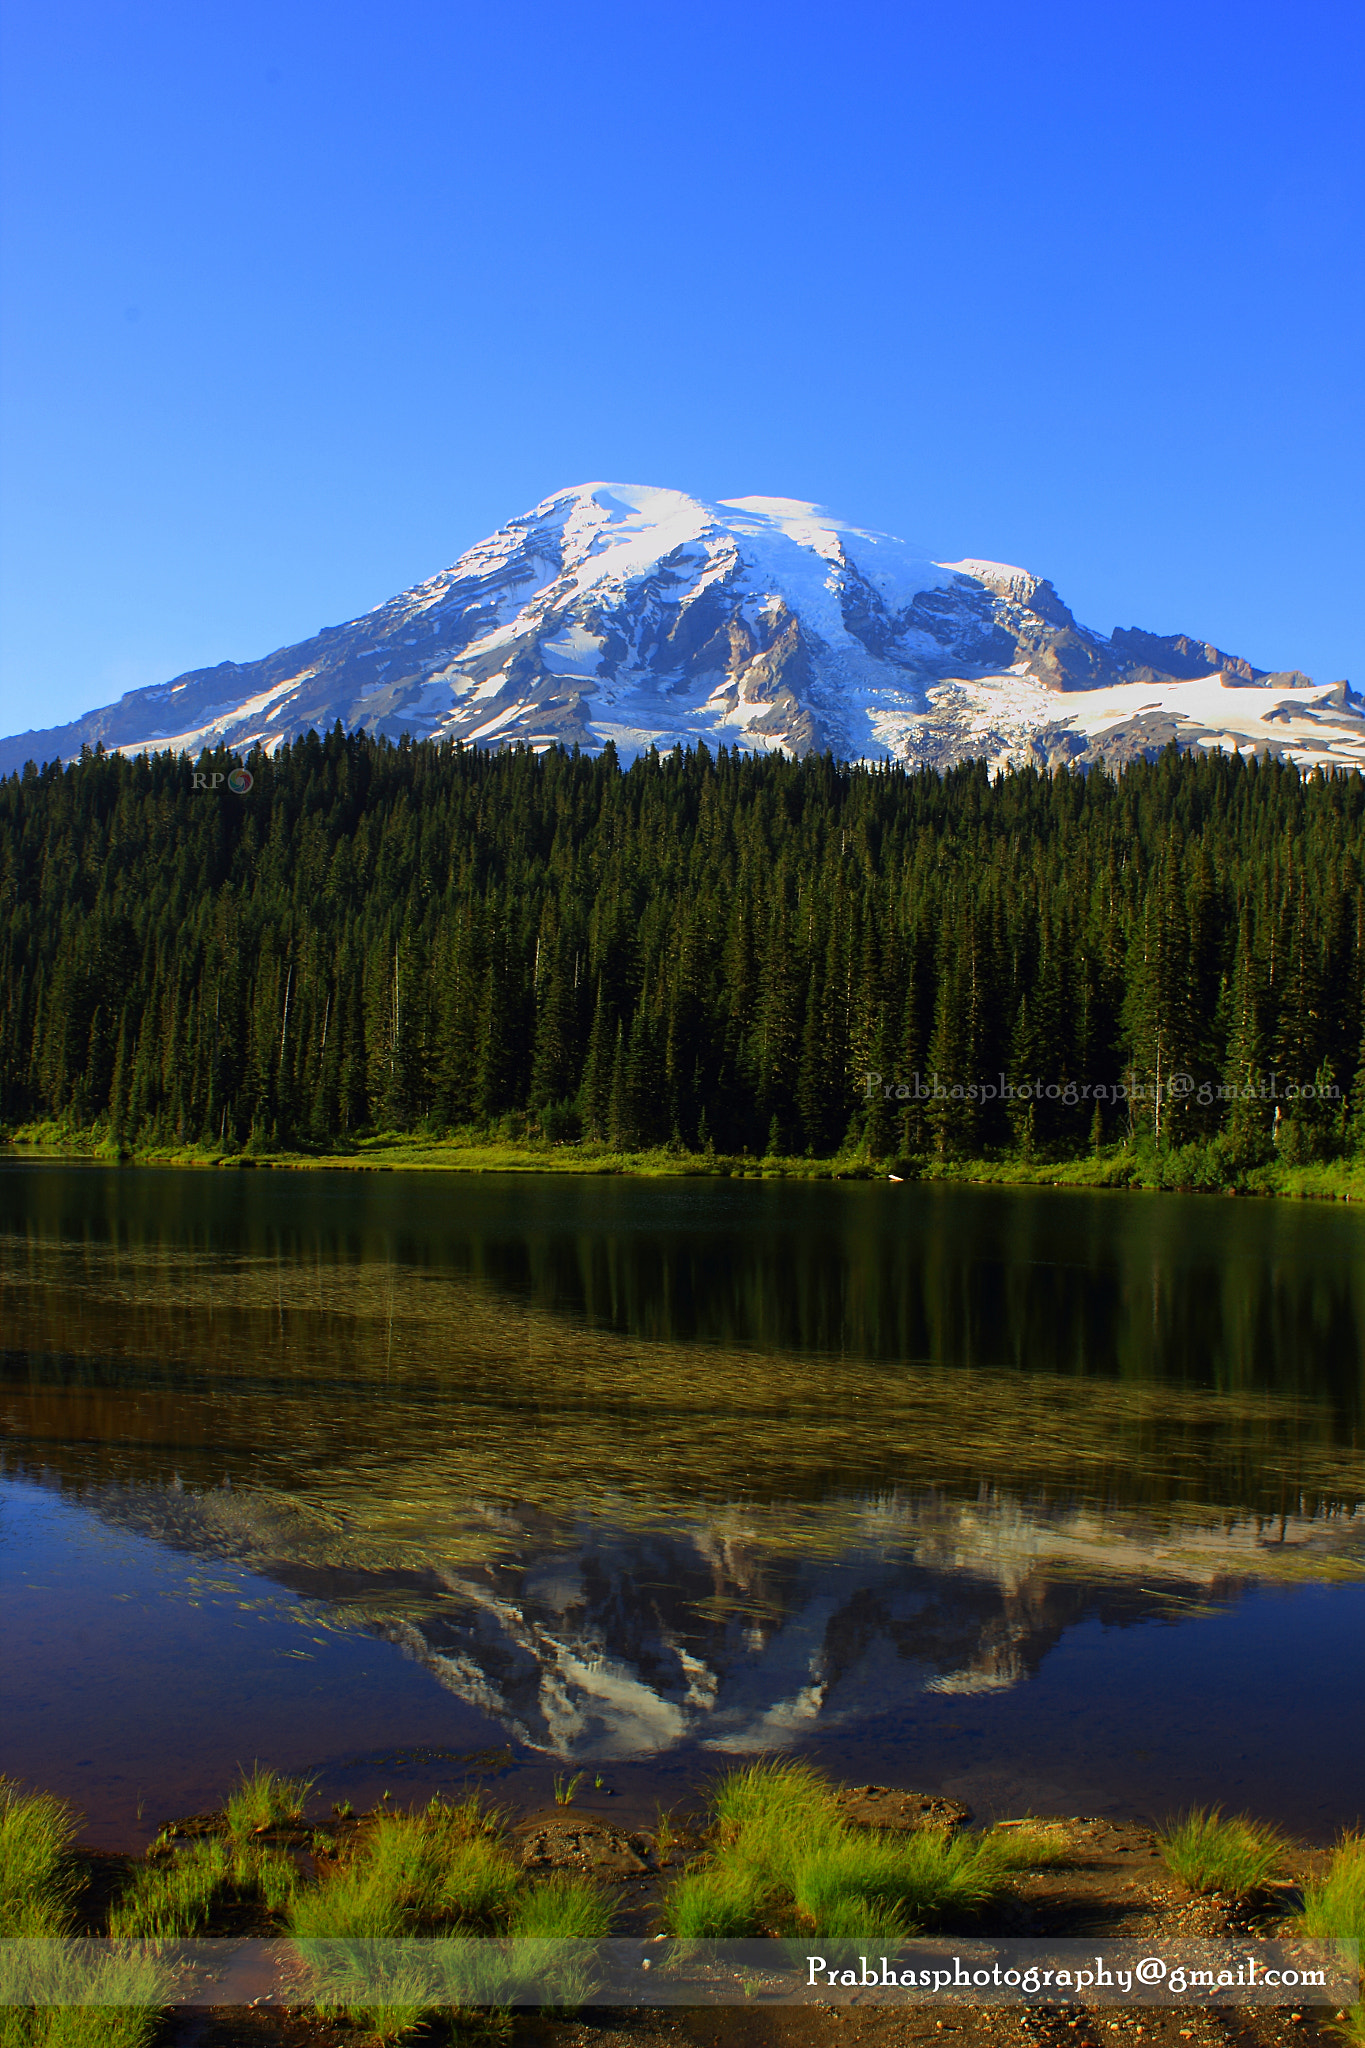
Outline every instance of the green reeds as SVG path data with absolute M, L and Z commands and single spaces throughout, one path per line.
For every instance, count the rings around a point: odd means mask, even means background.
M 1343 1835 L 1334 1848 L 1326 1873 L 1319 1879 L 1310 1879 L 1303 1886 L 1303 1906 L 1293 1923 L 1293 1932 L 1317 1940 L 1352 1940 L 1365 1944 L 1365 1834 L 1353 1832 Z M 1365 2043 L 1365 2002 L 1354 2005 L 1342 2020 L 1336 2022 L 1336 2029 L 1348 2042 Z
M 771 1824 L 788 1830 L 800 1819 L 818 1818 L 823 1822 L 832 1811 L 832 1787 L 817 1770 L 798 1760 L 783 1760 L 775 1762 L 759 1761 L 728 1773 L 713 1790 L 709 1807 L 721 1842 L 735 1841 L 742 1832 Z
M 234 1840 L 243 1841 L 272 1829 L 297 1825 L 302 1819 L 305 1802 L 314 1782 L 313 1778 L 289 1778 L 257 1764 L 249 1775 L 242 1769 L 240 1786 L 227 1800 L 224 1811 L 227 1831 Z
M 763 1871 L 753 1865 L 719 1860 L 683 1874 L 671 1885 L 662 1905 L 665 1930 L 680 1940 L 719 1939 L 745 1939 L 759 1934 L 775 1918 L 776 1887 Z
M 21 1953 L 5 1959 L 0 2025 L 0 2048 L 144 2048 L 158 2028 L 165 1991 L 160 1974 L 146 1958 L 110 1959 L 94 1966 L 47 1951 L 36 1965 Z M 12 1781 L 0 1780 L 0 1937 L 51 1940 L 69 1934 L 80 1872 L 70 1850 L 78 1823 L 70 1808 L 48 1793 L 23 1793 Z M 71 2002 L 84 1996 L 101 2001 L 87 2005 Z M 25 1993 L 42 2002 L 25 2005 Z
M 1241 1900 L 1256 1892 L 1283 1863 L 1287 1844 L 1278 1830 L 1245 1814 L 1227 1818 L 1216 1808 L 1196 1808 L 1179 1816 L 1157 1835 L 1157 1845 L 1168 1869 L 1194 1892 L 1221 1893 Z
M 609 1930 L 611 1914 L 606 1893 L 583 1881 L 558 1876 L 537 1884 L 528 1880 L 501 1838 L 498 1824 L 473 1797 L 455 1806 L 436 1800 L 418 1813 L 382 1815 L 362 1832 L 344 1865 L 315 1887 L 299 1891 L 290 1911 L 289 1928 L 314 1970 L 320 2010 L 345 2013 L 384 2040 L 399 2040 L 416 2029 L 430 2009 L 476 1986 L 479 2004 L 509 1993 L 512 1964 L 493 1947 L 483 1957 L 459 1938 L 503 1936 L 554 1942 L 599 1938 Z M 406 1954 L 391 1962 L 368 1943 L 418 1936 L 456 1937 L 444 1980 L 441 1940 L 431 1942 L 424 1961 Z M 564 2007 L 569 2009 L 583 1994 L 570 1961 L 559 1971 Z M 329 1946 L 343 1941 L 355 1945 L 348 1953 Z M 382 2002 L 375 2002 L 375 1983 L 382 1987 Z
M 1061 1853 L 1057 1833 L 1031 1824 L 976 1837 L 936 1830 L 905 1833 L 857 1828 L 842 1818 L 827 1780 L 803 1762 L 756 1763 L 729 1774 L 711 1794 L 715 1848 L 671 1886 L 665 1901 L 666 1928 L 679 1939 L 740 1938 L 769 1932 L 892 1939 L 947 1918 L 973 1915 L 1007 1889 L 1015 1872 Z
M 142 1956 L 114 1958 L 91 1967 L 47 1956 L 42 1963 L 41 1993 L 44 2002 L 30 2007 L 17 2003 L 0 2006 L 0 2048 L 146 2048 L 158 2031 L 167 1987 L 154 1963 Z M 6 1999 L 23 1996 L 21 1986 L 9 1981 L 5 1987 Z M 90 2004 L 54 2002 L 90 1998 Z
M 363 1834 L 345 1866 L 314 1889 L 298 1894 L 290 1923 L 294 1932 L 304 1938 L 378 1938 L 439 1929 L 487 1932 L 504 1929 L 524 1881 L 518 1866 L 497 1837 L 476 1800 L 453 1806 L 437 1801 L 418 1813 L 385 1815 Z
M 109 1934 L 115 1938 L 175 1941 L 206 1934 L 216 1913 L 226 1904 L 253 1903 L 278 1916 L 288 1911 L 298 1890 L 298 1872 L 287 1853 L 212 1835 L 195 1841 L 183 1849 L 137 1867 L 125 1892 L 109 1908 Z
M 54 1936 L 66 1932 L 78 1880 L 70 1848 L 77 1826 L 75 1814 L 62 1801 L 47 1793 L 25 1793 L 12 1781 L 0 1778 L 0 1935 L 11 1938 Z
M 604 1890 L 584 1880 L 554 1876 L 521 1893 L 510 1910 L 509 1933 L 518 1938 L 540 1940 L 598 1940 L 609 1933 L 612 1916 L 611 1904 Z

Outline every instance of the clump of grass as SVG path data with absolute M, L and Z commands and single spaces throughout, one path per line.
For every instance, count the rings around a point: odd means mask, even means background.
M 301 1821 L 305 1802 L 314 1782 L 312 1778 L 289 1778 L 257 1764 L 249 1775 L 243 1770 L 241 1784 L 225 1803 L 225 1818 L 228 1834 L 239 1842 L 274 1828 L 295 1825 Z
M 1245 1814 L 1227 1818 L 1216 1808 L 1196 1808 L 1179 1816 L 1157 1836 L 1157 1845 L 1169 1870 L 1194 1892 L 1221 1893 L 1240 1900 L 1256 1892 L 1283 1862 L 1287 1844 L 1278 1830 Z
M 1314 1940 L 1354 1940 L 1365 1944 L 1365 1834 L 1351 1832 L 1343 1835 L 1335 1846 L 1325 1876 L 1307 1881 L 1303 1889 L 1303 1906 L 1293 1923 L 1294 1932 Z M 1365 2044 L 1365 2002 L 1354 2005 L 1342 2020 L 1337 2023 L 1337 2030 L 1348 2041 Z
M 18 1953 L 2 1963 L 4 2004 L 0 2006 L 0 2048 L 125 2048 L 145 2048 L 157 2030 L 166 1991 L 158 1970 L 144 1958 L 102 1960 L 92 1966 L 67 1954 L 47 1952 L 38 1961 Z M 78 1822 L 70 1808 L 48 1793 L 24 1793 L 12 1781 L 0 1780 L 0 1937 L 52 1940 L 69 1932 L 80 1873 L 70 1850 Z M 86 2005 L 73 2002 L 82 1998 L 100 2001 Z
M 0 2009 L 0 2048 L 147 2048 L 161 2027 L 161 2009 L 169 1989 L 157 1967 L 144 1957 L 110 1958 L 91 1967 L 63 1956 L 48 1954 L 41 1964 L 41 1983 L 31 1988 L 41 2002 L 33 2005 L 9 2004 Z M 5 1995 L 8 2000 L 21 1991 L 6 1971 Z
M 613 1918 L 609 1898 L 599 1887 L 582 1880 L 556 1875 L 519 1895 L 511 1909 L 508 1931 L 517 1938 L 540 1940 L 594 1940 L 606 1937 Z
M 429 1973 L 419 1966 L 399 1964 L 385 1983 L 385 1998 L 382 2003 L 345 2001 L 341 2007 L 348 2018 L 364 2027 L 373 2041 L 380 2043 L 401 2042 L 416 2033 L 428 2016 L 432 2000 L 432 1983 Z
M 360 1836 L 343 1867 L 314 1888 L 297 1894 L 291 1914 L 291 1930 L 301 1938 L 389 1938 L 422 1932 L 453 1931 L 484 1933 L 505 1931 L 526 1879 L 500 1838 L 496 1823 L 473 1798 L 452 1806 L 438 1799 L 419 1812 L 384 1815 Z
M 0 1936 L 37 1938 L 55 1936 L 66 1931 L 79 1878 L 70 1852 L 78 1821 L 69 1807 L 49 1793 L 24 1793 L 15 1782 L 0 1778 Z
M 1336 1939 L 1365 1941 L 1365 1834 L 1353 1832 L 1343 1835 L 1334 1848 L 1327 1872 L 1321 1879 L 1307 1881 L 1303 1889 L 1303 1907 L 1295 1922 L 1296 1931 L 1314 1939 Z
M 212 1918 L 227 1904 L 255 1903 L 276 1916 L 288 1912 L 298 1890 L 298 1875 L 292 1860 L 282 1852 L 213 1836 L 202 1838 L 167 1859 L 138 1865 L 126 1890 L 109 1909 L 109 1933 L 116 1938 L 173 1941 L 190 1938 L 208 1931 Z
M 657 1860 L 661 1865 L 666 1862 L 679 1837 L 678 1831 L 674 1825 L 671 1813 L 659 1807 L 654 1834 L 654 1843 Z
M 366 1828 L 340 1870 L 294 1897 L 289 1928 L 315 1971 L 320 2010 L 345 2013 L 383 2041 L 398 2041 L 417 2029 L 432 2008 L 477 1981 L 478 2000 L 502 1995 L 508 1964 L 495 1955 L 486 1965 L 455 1942 L 444 1964 L 441 1941 L 431 1942 L 424 1962 L 405 1955 L 392 1965 L 364 1944 L 413 1936 L 513 1935 L 540 1941 L 595 1939 L 608 1932 L 611 1910 L 605 1894 L 592 1885 L 562 1877 L 532 1886 L 501 1839 L 498 1823 L 474 1798 L 452 1806 L 437 1799 L 419 1813 L 383 1815 Z M 580 1989 L 570 1970 L 560 1988 L 566 2010 L 576 2001 Z M 340 1941 L 362 1944 L 360 1951 L 339 1954 L 328 1945 Z M 454 1975 L 444 1985 L 440 1974 L 447 1964 Z M 382 1985 L 382 2003 L 375 2000 L 375 1983 Z
M 728 1773 L 711 1792 L 710 1808 L 721 1842 L 731 1842 L 747 1831 L 773 1823 L 788 1829 L 799 1819 L 823 1819 L 834 1814 L 832 1786 L 816 1769 L 798 1760 L 759 1761 Z
M 991 1854 L 1001 1869 L 1015 1872 L 1053 1865 L 1066 1861 L 1072 1852 L 1064 1827 L 1029 1817 L 1016 1822 L 998 1823 L 983 1840 L 991 1844 Z
M 566 1807 L 572 1804 L 585 1773 L 581 1771 L 567 1778 L 562 1774 L 556 1774 L 554 1781 L 554 1798 L 557 1805 Z
M 756 1865 L 718 1859 L 710 1864 L 686 1872 L 670 1887 L 664 1902 L 663 1915 L 665 1930 L 679 1939 L 744 1939 L 758 1934 L 773 1915 L 776 1887 Z
M 1060 1836 L 1037 1825 L 973 1837 L 939 1830 L 906 1833 L 855 1828 L 841 1816 L 828 1781 L 805 1763 L 754 1763 L 726 1776 L 711 1795 L 715 1846 L 709 1858 L 687 1871 L 670 1889 L 665 1901 L 665 1926 L 679 1939 L 740 1938 L 765 1932 L 893 1939 L 944 1918 L 974 1914 L 1008 1887 L 1014 1873 L 1060 1854 Z

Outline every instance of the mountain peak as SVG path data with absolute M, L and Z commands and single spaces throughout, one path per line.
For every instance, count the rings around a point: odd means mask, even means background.
M 1045 577 L 982 557 L 939 563 L 895 535 L 852 525 L 813 501 L 760 494 L 708 502 L 669 487 L 597 480 L 560 489 L 467 550 L 452 566 L 354 620 L 255 662 L 220 664 L 129 695 L 66 726 L 0 741 L 0 771 L 100 744 L 123 750 L 275 747 L 313 728 L 348 727 L 489 745 L 615 747 L 623 757 L 680 743 L 933 763 L 984 757 L 994 765 L 1124 760 L 1168 745 L 1232 747 L 1311 762 L 1365 764 L 1365 720 L 1350 690 L 1316 686 L 1297 673 L 1271 676 L 1199 639 L 1126 629 L 1107 636 L 1079 624 Z

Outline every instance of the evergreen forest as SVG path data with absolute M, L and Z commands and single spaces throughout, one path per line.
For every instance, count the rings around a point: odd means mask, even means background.
M 700 1153 L 918 1158 L 1070 1158 L 1118 1144 L 1213 1148 L 1228 1160 L 1333 1158 L 1365 1141 L 1362 1009 L 1365 998 L 1365 779 L 1218 753 L 1162 756 L 1115 773 L 923 771 L 721 751 L 650 753 L 623 770 L 614 753 L 492 751 L 375 739 L 337 729 L 267 754 L 125 757 L 97 752 L 0 782 L 0 1118 L 9 1129 L 49 1121 L 127 1149 L 169 1141 L 231 1151 L 341 1149 L 375 1131 L 469 1132 Z M 226 777 L 244 764 L 253 783 L 238 795 Z

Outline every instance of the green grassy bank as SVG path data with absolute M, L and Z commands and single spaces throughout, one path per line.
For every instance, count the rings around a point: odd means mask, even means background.
M 105 1129 L 47 1121 L 0 1130 L 0 1142 L 21 1157 L 219 1169 L 489 1172 L 545 1172 L 666 1178 L 678 1177 L 935 1181 L 980 1184 L 1216 1193 L 1298 1199 L 1365 1202 L 1365 1155 L 1293 1163 L 1280 1158 L 1240 1157 L 1220 1140 L 1161 1149 L 1149 1143 L 1112 1146 L 1075 1158 L 951 1157 L 870 1158 L 864 1151 L 824 1156 L 699 1153 L 666 1146 L 626 1151 L 591 1142 L 556 1142 L 540 1136 L 460 1132 L 446 1135 L 381 1131 L 360 1136 L 342 1149 L 265 1146 L 234 1149 L 187 1143 L 114 1144 Z

